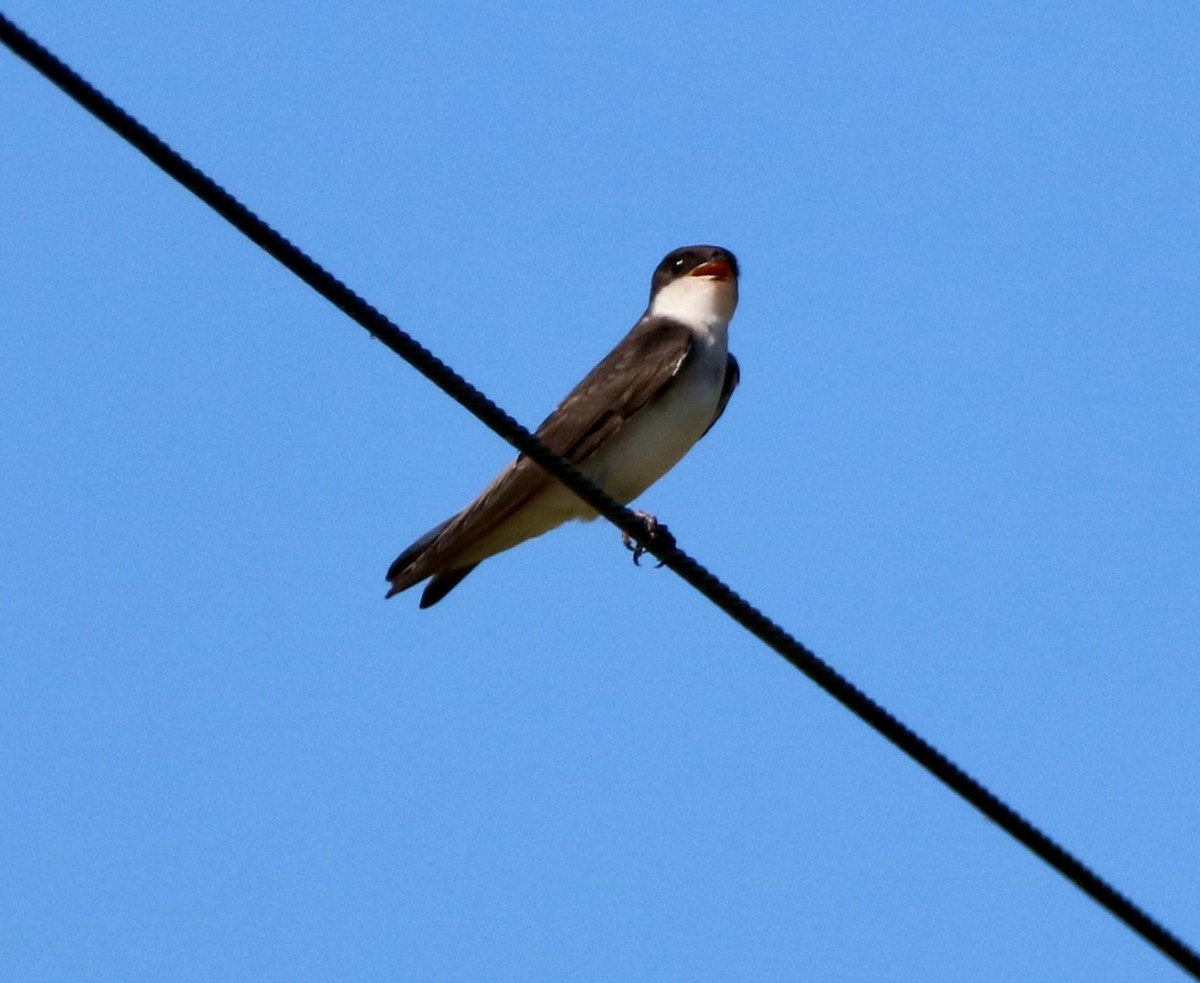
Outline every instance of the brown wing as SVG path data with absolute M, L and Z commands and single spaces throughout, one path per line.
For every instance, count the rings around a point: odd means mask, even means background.
M 550 448 L 576 464 L 582 464 L 635 413 L 668 387 L 692 350 L 693 334 L 685 325 L 663 318 L 643 318 L 623 341 L 585 377 L 536 431 L 538 437 Z M 467 508 L 425 538 L 429 544 L 417 543 L 394 563 L 388 579 L 396 580 L 410 562 L 412 566 L 403 580 L 413 584 L 441 568 L 453 555 L 492 531 L 554 480 L 536 464 L 520 454 Z
M 712 421 L 701 436 L 706 435 L 721 417 L 733 393 L 740 381 L 740 367 L 734 356 L 730 352 L 727 356 L 727 364 L 721 392 L 715 414 Z
M 537 436 L 548 446 L 575 463 L 582 463 L 637 412 L 669 386 L 692 351 L 694 339 L 692 331 L 677 321 L 659 318 L 641 320 L 633 330 L 562 402 L 537 430 Z

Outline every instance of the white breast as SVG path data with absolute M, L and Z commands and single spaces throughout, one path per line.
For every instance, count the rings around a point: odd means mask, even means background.
M 728 327 L 737 299 L 736 282 L 683 277 L 660 288 L 648 313 L 671 318 L 690 327 L 696 336 L 693 354 L 662 397 L 642 409 L 581 466 L 584 472 L 622 503 L 630 502 L 671 469 L 703 435 L 715 417 L 726 372 Z M 556 481 L 464 556 L 470 563 L 543 533 L 571 519 L 593 520 L 596 514 L 581 499 Z
M 676 464 L 706 431 L 715 416 L 723 384 L 727 358 L 727 332 L 722 324 L 719 330 L 698 332 L 692 357 L 664 395 L 638 412 L 587 464 L 589 474 L 619 501 L 627 502 L 638 496 Z

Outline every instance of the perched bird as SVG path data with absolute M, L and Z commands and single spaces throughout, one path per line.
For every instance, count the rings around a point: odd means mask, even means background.
M 732 252 L 709 244 L 677 248 L 664 258 L 653 274 L 648 308 L 631 331 L 570 393 L 536 431 L 537 437 L 622 503 L 630 502 L 671 469 L 720 417 L 739 379 L 739 366 L 727 347 L 728 326 L 738 300 L 738 263 Z M 389 597 L 429 578 L 419 605 L 424 609 L 438 602 L 483 560 L 547 532 L 571 519 L 594 520 L 596 511 L 522 454 L 502 471 L 472 503 L 419 538 L 394 561 L 388 571 Z

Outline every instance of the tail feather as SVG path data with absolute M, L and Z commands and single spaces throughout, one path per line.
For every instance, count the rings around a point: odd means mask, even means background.
M 412 586 L 426 576 L 418 576 L 414 578 L 406 577 L 413 565 L 438 537 L 453 519 L 447 519 L 424 534 L 403 551 L 388 568 L 386 579 L 393 585 L 385 597 L 390 597 Z
M 389 567 L 386 577 L 389 581 L 397 579 L 404 571 L 409 566 L 430 546 L 451 522 L 452 518 L 440 523 L 424 534 L 403 551 Z
M 442 599 L 470 573 L 479 563 L 474 563 L 458 569 L 435 574 L 428 582 L 423 592 L 419 605 L 421 609 L 430 607 Z
M 391 586 L 385 597 L 389 598 L 429 578 L 420 602 L 420 608 L 427 608 L 438 602 L 469 574 L 479 563 L 474 563 L 454 569 L 431 572 L 428 568 L 420 569 L 419 560 L 435 542 L 451 521 L 451 517 L 433 528 L 419 538 L 400 554 L 388 569 L 386 577 Z

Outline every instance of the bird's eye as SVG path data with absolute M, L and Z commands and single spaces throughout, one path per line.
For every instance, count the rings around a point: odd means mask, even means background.
M 685 259 L 681 257 L 673 260 L 670 267 L 672 272 L 677 274 L 683 272 L 685 265 Z

